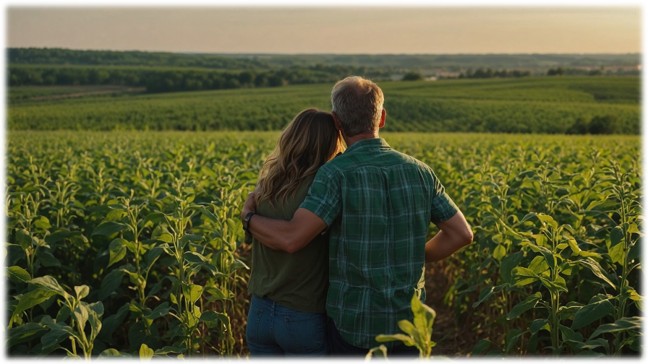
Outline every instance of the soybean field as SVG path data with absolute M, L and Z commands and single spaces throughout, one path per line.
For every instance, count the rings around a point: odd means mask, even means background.
M 276 145 L 280 131 L 298 112 L 310 106 L 329 111 L 329 83 L 275 87 L 154 94 L 123 86 L 22 86 L 9 88 L 7 109 L 5 210 L 6 346 L 9 357 L 117 357 L 152 358 L 247 357 L 245 334 L 249 298 L 250 246 L 245 244 L 239 214 L 246 196 L 255 186 L 262 163 Z M 517 79 L 472 79 L 379 83 L 386 95 L 387 125 L 381 134 L 392 147 L 420 159 L 432 167 L 473 228 L 474 242 L 448 259 L 426 266 L 427 305 L 436 310 L 433 356 L 640 356 L 643 316 L 641 241 L 643 237 L 639 78 L 629 77 L 529 77 Z M 438 229 L 431 223 L 430 236 Z
M 262 162 L 275 145 L 279 132 L 171 132 L 9 131 L 7 137 L 6 235 L 7 309 L 7 352 L 12 357 L 29 356 L 68 357 L 165 357 L 246 356 L 245 329 L 248 304 L 249 246 L 242 244 L 243 234 L 238 216 L 247 193 L 253 189 Z M 471 245 L 444 262 L 427 266 L 428 304 L 439 312 L 435 326 L 436 353 L 462 356 L 613 355 L 638 355 L 642 352 L 641 231 L 641 144 L 639 136 L 592 136 L 419 133 L 384 133 L 383 137 L 394 147 L 431 165 L 472 226 L 476 237 Z

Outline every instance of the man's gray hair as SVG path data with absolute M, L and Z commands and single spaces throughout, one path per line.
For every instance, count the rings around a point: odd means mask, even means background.
M 350 76 L 336 83 L 332 90 L 331 96 L 332 110 L 337 116 L 341 124 L 344 134 L 349 137 L 364 133 L 372 132 L 379 125 L 383 109 L 384 97 L 382 90 L 373 81 L 357 76 Z

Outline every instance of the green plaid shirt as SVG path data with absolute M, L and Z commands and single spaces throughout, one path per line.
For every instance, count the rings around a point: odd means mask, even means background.
M 320 168 L 301 207 L 310 210 L 324 220 L 330 229 L 329 252 L 329 284 L 326 309 L 344 339 L 352 345 L 364 348 L 371 348 L 378 345 L 374 338 L 379 334 L 391 334 L 400 332 L 396 322 L 403 319 L 412 319 L 410 303 L 413 294 L 423 290 L 422 276 L 425 265 L 425 247 L 430 222 L 441 222 L 453 217 L 458 210 L 429 166 L 409 156 L 394 150 L 381 138 L 357 141 L 344 153 Z

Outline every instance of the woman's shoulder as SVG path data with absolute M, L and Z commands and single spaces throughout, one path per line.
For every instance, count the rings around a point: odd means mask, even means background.
M 261 201 L 256 208 L 261 215 L 273 218 L 291 219 L 294 213 L 304 199 L 315 176 L 310 176 L 303 179 L 296 188 L 293 193 L 289 194 L 285 200 L 286 201 L 278 201 L 273 198 L 271 200 Z

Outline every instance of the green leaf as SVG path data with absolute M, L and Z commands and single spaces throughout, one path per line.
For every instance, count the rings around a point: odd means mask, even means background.
M 624 239 L 624 234 L 622 229 L 619 226 L 615 226 L 610 232 L 610 246 L 614 246 L 623 241 Z
M 544 224 L 542 225 L 547 225 L 553 228 L 554 230 L 558 228 L 558 224 L 554 219 L 552 216 L 543 213 L 539 213 L 535 215 L 537 216 L 537 218 Z
M 616 245 L 612 245 L 612 246 L 608 248 L 608 254 L 610 258 L 613 263 L 621 265 L 623 263 L 625 256 L 625 248 L 623 243 L 617 243 Z
M 625 317 L 620 319 L 613 323 L 609 324 L 605 324 L 598 327 L 590 337 L 592 339 L 597 337 L 603 334 L 610 333 L 616 333 L 628 331 L 635 331 L 639 332 L 641 329 L 642 317 L 633 316 L 635 317 Z
M 79 304 L 74 308 L 73 315 L 77 325 L 79 332 L 85 331 L 86 322 L 88 321 L 89 313 L 88 306 L 87 308 L 87 303 L 83 302 L 79 302 Z
M 209 262 L 209 260 L 201 254 L 196 252 L 188 251 L 183 254 L 183 259 L 188 262 L 191 263 L 201 265 Z
M 640 302 L 642 301 L 642 297 L 636 290 L 632 288 L 628 288 L 628 291 L 627 291 L 630 299 L 636 302 Z
M 636 234 L 643 235 L 637 224 L 633 223 L 631 223 L 628 227 L 627 232 L 631 234 Z
M 47 325 L 50 329 L 50 331 L 41 337 L 42 350 L 45 352 L 50 352 L 59 348 L 60 346 L 59 344 L 70 337 L 74 338 L 78 341 L 78 335 L 68 326 L 52 322 Z
M 398 323 L 399 328 L 405 333 L 411 336 L 417 335 L 416 334 L 416 327 L 410 322 L 406 320 L 400 320 Z
M 500 276 L 502 279 L 502 281 L 508 284 L 513 284 L 513 269 L 519 265 L 523 257 L 523 252 L 519 251 L 512 254 L 509 254 L 502 259 L 500 263 Z
M 515 278 L 515 286 L 524 286 L 532 283 L 538 280 L 539 276 L 536 273 L 529 269 L 524 267 L 517 267 L 513 269 L 513 273 Z
M 591 210 L 596 211 L 598 214 L 598 211 L 609 211 L 615 209 L 617 206 L 616 202 L 613 201 L 603 197 L 605 196 L 601 196 L 601 198 L 593 201 L 584 209 L 588 212 Z
M 37 255 L 38 259 L 38 260 L 42 265 L 42 266 L 50 268 L 53 267 L 61 267 L 61 263 L 58 258 L 55 257 L 50 250 L 40 250 Z
M 199 285 L 193 284 L 189 284 L 191 285 L 184 285 L 183 288 L 183 294 L 189 299 L 191 303 L 195 303 L 201 297 L 204 287 Z
M 221 301 L 229 299 L 232 295 L 228 295 L 226 292 L 224 287 L 207 286 L 205 290 L 208 294 L 207 298 L 208 302 Z
M 481 339 L 473 348 L 471 352 L 473 356 L 474 355 L 482 355 L 487 354 L 487 350 L 491 347 L 493 346 L 492 342 L 487 339 Z
M 142 359 L 149 359 L 153 358 L 154 354 L 155 354 L 154 350 L 150 348 L 144 343 L 142 344 L 141 345 L 139 351 L 139 358 Z
M 365 357 L 365 361 L 367 361 L 373 358 L 373 357 L 377 352 L 381 354 L 383 358 L 387 359 L 387 349 L 385 345 L 380 345 L 377 347 L 375 347 L 369 350 Z
M 539 255 L 534 257 L 529 265 L 528 269 L 532 271 L 536 276 L 540 275 L 545 272 L 549 270 L 549 266 L 546 260 L 543 255 Z
M 583 336 L 579 333 L 566 326 L 559 324 L 559 329 L 563 337 L 563 340 L 566 341 L 578 343 L 582 343 L 584 339 L 583 340 Z
M 125 245 L 128 243 L 126 240 L 119 238 L 114 238 L 109 245 L 109 261 L 107 267 L 109 267 L 116 263 L 120 261 L 125 257 L 127 253 L 127 249 Z
M 209 310 L 202 313 L 200 317 L 200 321 L 205 323 L 209 328 L 216 328 L 222 325 L 228 325 L 230 321 L 229 322 L 229 317 L 225 314 Z
M 98 357 L 100 358 L 104 358 L 121 357 L 124 355 L 116 349 L 112 348 L 108 348 L 110 349 L 106 349 L 101 352 Z
M 202 241 L 204 238 L 204 236 L 195 234 L 186 234 L 181 237 L 180 242 L 184 244 L 184 243 Z
M 599 339 L 588 340 L 587 342 L 578 344 L 578 349 L 583 351 L 588 350 L 593 350 L 601 347 L 605 349 L 606 352 L 609 351 L 609 341 L 603 338 L 597 338 Z
M 163 213 L 159 212 L 153 212 L 149 214 L 144 218 L 145 225 L 149 223 L 158 224 L 166 222 L 165 217 L 166 217 Z
M 160 247 L 156 246 L 151 249 L 145 253 L 144 258 L 144 272 L 148 272 L 153 266 L 155 263 L 164 252 L 164 250 Z
M 575 313 L 571 328 L 577 330 L 582 328 L 608 315 L 614 315 L 615 309 L 614 305 L 609 301 L 611 300 L 607 299 L 588 304 L 584 306 Z
M 421 302 L 417 295 L 413 295 L 411 302 L 411 307 L 414 317 L 414 323 L 417 328 L 425 328 L 426 330 L 430 330 L 436 317 L 436 311 L 430 307 Z
M 23 268 L 18 266 L 12 266 L 8 268 L 7 267 L 9 278 L 10 280 L 14 282 L 26 282 L 30 280 L 31 278 L 30 274 Z
M 100 319 L 104 312 L 104 307 L 102 302 L 95 302 L 87 305 L 89 311 L 88 320 L 90 327 L 91 332 L 89 341 L 93 341 L 98 335 L 102 328 L 102 323 L 101 319 Z
M 107 221 L 116 221 L 127 215 L 127 211 L 121 208 L 115 207 L 111 207 L 108 213 L 106 214 L 105 219 Z
M 51 276 L 42 276 L 44 277 L 39 277 L 29 280 L 28 283 L 36 285 L 44 289 L 49 290 L 55 293 L 64 297 L 68 297 L 69 296 L 56 280 L 56 279 Z
M 575 255 L 580 255 L 582 251 L 578 245 L 578 244 L 575 238 L 571 237 L 567 237 L 567 239 L 566 239 L 570 248 Z
M 534 334 L 538 333 L 541 330 L 551 331 L 548 321 L 548 319 L 536 319 L 530 324 L 529 328 L 531 333 Z
M 547 245 L 547 239 L 545 235 L 541 234 L 535 234 L 531 236 L 534 238 L 534 239 L 536 243 L 535 246 L 543 246 Z M 530 245 L 530 247 L 533 247 L 535 245 Z
M 170 306 L 168 302 L 163 302 L 152 310 L 150 313 L 146 314 L 146 318 L 153 320 L 166 316 L 170 311 Z
M 40 216 L 34 220 L 33 223 L 35 227 L 44 231 L 48 231 L 51 227 L 51 225 L 48 218 L 44 216 Z
M 602 280 L 608 284 L 614 289 L 616 289 L 616 285 L 606 276 L 600 264 L 588 256 L 587 258 L 577 260 L 576 263 L 585 267 L 589 269 L 594 275 Z
M 36 288 L 20 296 L 17 304 L 14 309 L 12 313 L 12 320 L 26 310 L 31 308 L 47 300 L 56 294 L 54 291 L 40 288 Z
M 522 330 L 515 328 L 507 332 L 505 339 L 505 351 L 507 352 L 511 352 L 520 339 L 524 333 Z
M 87 285 L 84 285 L 80 286 L 75 286 L 74 289 L 77 296 L 77 299 L 80 300 L 88 296 L 90 291 L 90 289 Z
M 543 286 L 544 286 L 551 292 L 565 292 L 569 291 L 567 290 L 565 279 L 559 276 L 555 279 L 557 280 L 552 281 L 544 277 L 539 277 L 539 279 Z
M 48 330 L 43 324 L 32 322 L 28 322 L 9 329 L 8 332 L 8 347 L 10 348 L 14 346 L 31 340 L 36 337 L 38 337 Z
M 167 232 L 163 232 L 153 237 L 157 240 L 166 243 L 172 243 L 173 241 L 173 235 Z
M 472 307 L 475 308 L 485 301 L 495 293 L 498 286 L 489 286 L 491 287 L 486 287 L 481 290 L 483 291 L 481 291 L 477 302 L 473 303 Z
M 498 244 L 496 248 L 494 249 L 492 254 L 494 259 L 495 258 L 497 261 L 501 261 L 506 255 L 506 249 L 502 244 Z
M 120 307 L 115 314 L 111 315 L 107 317 L 102 320 L 102 329 L 100 335 L 103 339 L 104 342 L 110 340 L 114 332 L 120 327 L 121 327 L 124 320 L 129 313 L 129 309 L 130 303 L 127 302 Z
M 27 230 L 23 229 L 20 229 L 16 231 L 16 233 L 15 238 L 17 243 L 20 245 L 23 250 L 27 250 L 32 244 L 32 240 L 31 236 Z
M 511 310 L 507 315 L 507 320 L 510 320 L 518 318 L 522 314 L 527 311 L 535 307 L 537 303 L 542 297 L 540 293 L 536 292 L 521 302 L 514 306 Z
M 117 233 L 127 229 L 127 225 L 120 223 L 112 221 L 108 221 L 101 224 L 93 231 L 92 236 L 102 236 L 110 238 L 115 236 Z
M 377 335 L 376 337 L 376 341 L 379 342 L 386 342 L 399 341 L 403 343 L 405 345 L 410 347 L 415 345 L 415 344 L 414 340 L 410 337 L 406 335 L 402 334 L 395 334 L 391 335 Z
M 121 284 L 123 279 L 124 273 L 121 269 L 116 269 L 109 272 L 104 278 L 101 283 L 100 289 L 97 297 L 101 300 L 108 298 Z

